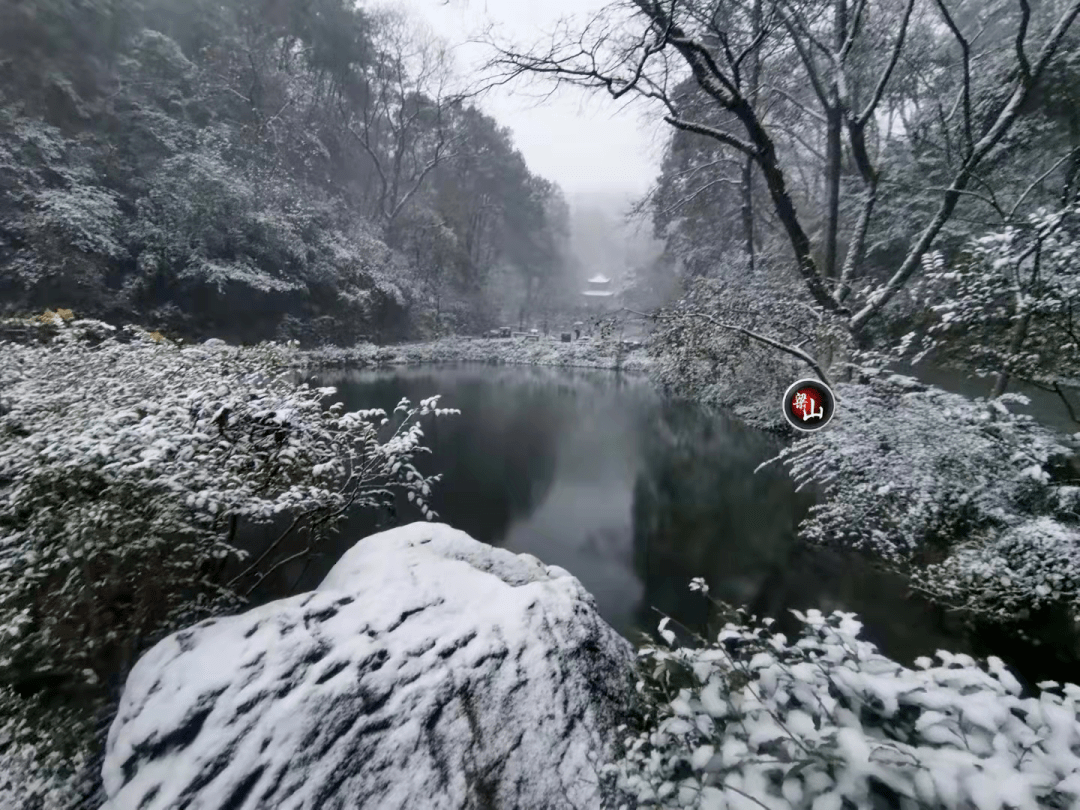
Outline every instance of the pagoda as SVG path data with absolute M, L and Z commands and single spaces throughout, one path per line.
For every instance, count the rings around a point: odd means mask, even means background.
M 585 298 L 589 309 L 606 309 L 614 302 L 615 292 L 612 288 L 611 279 L 600 273 L 588 279 L 586 288 L 582 293 Z

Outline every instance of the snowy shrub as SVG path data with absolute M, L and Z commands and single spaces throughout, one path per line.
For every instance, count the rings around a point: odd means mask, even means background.
M 859 548 L 906 569 L 915 587 L 936 601 L 989 620 L 1016 621 L 1043 607 L 1060 606 L 1080 618 L 1080 530 L 1076 529 L 1078 487 L 1062 484 L 1073 453 L 1061 437 L 1036 424 L 1031 417 L 1010 413 L 1005 404 L 1018 395 L 1006 395 L 988 402 L 972 400 L 919 384 L 911 378 L 873 373 L 866 384 L 837 386 L 844 414 L 826 431 L 800 438 L 778 455 L 800 486 L 817 486 L 819 498 L 800 528 L 804 537 L 812 542 L 844 544 Z
M 1064 604 L 1075 616 L 1080 617 L 1080 532 L 1076 527 L 1042 516 L 961 544 L 943 561 L 912 572 L 913 585 L 936 599 L 993 619 L 1008 621 L 1024 616 L 1031 610 L 1054 604 Z
M 112 258 L 123 257 L 125 250 L 117 238 L 120 210 L 115 196 L 104 189 L 88 186 L 75 186 L 67 189 L 45 189 L 37 195 L 36 203 L 38 216 L 37 225 L 41 231 L 47 231 L 56 239 L 86 254 L 95 254 Z
M 778 455 L 800 486 L 817 485 L 822 495 L 801 528 L 805 537 L 816 542 L 838 542 L 866 549 L 893 561 L 906 561 L 930 539 L 950 543 L 977 528 L 1015 526 L 1053 498 L 1050 470 L 1072 453 L 1056 435 L 1036 424 L 1030 417 L 1010 413 L 1004 404 L 1008 396 L 985 404 L 920 384 L 908 377 L 881 374 L 866 383 L 837 385 L 840 415 L 828 430 L 801 437 Z
M 1080 244 L 1080 205 L 1072 203 L 1057 210 L 1039 209 L 1015 224 L 978 236 L 947 267 L 942 257 L 934 263 L 921 287 L 934 316 L 923 339 L 914 344 L 924 352 L 934 351 L 940 359 L 956 362 L 983 373 L 1003 372 L 1048 388 L 1075 379 L 1080 370 L 1077 364 L 1076 313 L 1080 297 L 1080 275 L 1076 259 Z
M 615 807 L 685 807 L 740 810 L 833 810 L 876 807 L 998 810 L 1002 808 L 1075 807 L 1080 800 L 1080 687 L 1046 682 L 1038 695 L 1022 697 L 1020 685 L 996 657 L 980 665 L 968 656 L 939 651 L 934 659 L 920 658 L 912 670 L 881 655 L 872 644 L 858 638 L 861 626 L 852 614 L 795 613 L 805 627 L 794 641 L 745 617 L 727 624 L 712 643 L 676 648 L 674 634 L 661 621 L 660 632 L 672 648 L 647 647 L 640 652 L 643 677 L 638 686 L 653 707 L 644 732 L 627 734 L 624 758 L 605 768 Z
M 87 806 L 95 793 L 99 777 L 95 771 L 99 763 L 93 751 L 94 730 L 89 718 L 80 710 L 48 708 L 37 697 L 23 698 L 0 684 L 0 807 L 40 810 L 68 810 Z
M 611 369 L 616 368 L 636 372 L 647 371 L 651 366 L 650 359 L 643 350 L 620 350 L 616 341 L 594 338 L 563 343 L 553 335 L 534 341 L 517 338 L 505 339 L 450 337 L 423 343 L 411 343 L 380 347 L 367 343 L 361 343 L 349 348 L 325 347 L 300 352 L 297 356 L 298 365 L 308 368 L 331 367 L 361 367 L 387 365 L 465 363 L 511 364 Z
M 292 350 L 272 344 L 246 350 L 218 344 L 181 348 L 155 333 L 56 318 L 58 334 L 51 342 L 35 345 L 0 344 L 0 384 L 5 404 L 0 426 L 0 683 L 30 689 L 44 681 L 81 690 L 126 670 L 143 647 L 163 633 L 236 603 L 271 571 L 311 554 L 351 508 L 380 505 L 401 490 L 430 518 L 427 499 L 438 476 L 423 476 L 412 463 L 423 448 L 419 417 L 446 413 L 433 397 L 414 407 L 403 400 L 389 417 L 381 410 L 345 412 L 340 403 L 325 407 L 334 390 L 294 384 L 287 368 Z M 246 527 L 259 524 L 280 526 L 270 544 L 247 559 L 234 542 Z

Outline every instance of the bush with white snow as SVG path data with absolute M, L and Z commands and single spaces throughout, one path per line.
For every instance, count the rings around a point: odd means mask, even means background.
M 54 316 L 55 337 L 31 344 L 0 342 L 0 656 L 0 736 L 0 770 L 12 778 L 30 745 L 44 758 L 51 742 L 30 739 L 19 712 L 48 707 L 21 697 L 45 690 L 61 709 L 67 699 L 92 714 L 108 691 L 108 680 L 124 674 L 141 651 L 168 632 L 237 605 L 273 569 L 312 553 L 352 507 L 380 505 L 402 490 L 431 518 L 427 498 L 438 476 L 425 476 L 412 463 L 424 449 L 420 417 L 445 413 L 434 397 L 414 407 L 403 400 L 390 416 L 378 409 L 346 413 L 340 402 L 327 407 L 334 390 L 295 384 L 291 349 L 273 344 L 244 350 L 215 341 L 183 348 L 155 333 Z M 247 555 L 235 541 L 248 526 L 279 526 L 270 544 Z M 50 735 L 71 732 L 74 724 L 49 722 Z M 15 796 L 31 789 L 14 783 Z
M 1080 519 L 1076 508 L 1078 488 L 1069 484 L 1073 450 L 1067 439 L 1037 424 L 1031 417 L 1010 412 L 1005 406 L 1014 394 L 984 403 L 924 385 L 908 377 L 872 372 L 864 384 L 838 384 L 838 417 L 828 429 L 799 438 L 778 455 L 800 487 L 816 486 L 821 496 L 800 529 L 808 541 L 857 547 L 910 571 L 918 587 L 934 599 L 992 619 L 1016 619 L 1023 611 L 1057 603 L 1080 613 Z
M 449 337 L 425 343 L 412 343 L 379 347 L 372 344 L 358 344 L 350 348 L 324 347 L 301 351 L 297 356 L 298 363 L 308 367 L 363 367 L 426 364 L 476 363 L 612 369 L 640 372 L 650 369 L 650 359 L 643 349 L 624 346 L 613 338 L 600 336 L 563 343 L 555 336 L 541 336 L 535 340 L 523 338 Z
M 814 610 L 796 614 L 804 628 L 793 640 L 742 615 L 725 626 L 714 641 L 681 647 L 664 619 L 659 628 L 669 647 L 645 647 L 640 653 L 644 676 L 637 686 L 654 707 L 644 732 L 627 734 L 625 758 L 606 767 L 615 807 L 691 807 L 706 810 L 839 810 L 843 807 L 937 808 L 985 810 L 1075 807 L 1080 800 L 1080 686 L 1044 682 L 1038 694 L 1023 696 L 1020 684 L 996 657 L 981 665 L 968 656 L 939 651 L 933 659 L 919 658 L 913 670 L 882 656 L 872 644 L 858 638 L 861 626 L 852 614 L 836 612 L 828 617 Z

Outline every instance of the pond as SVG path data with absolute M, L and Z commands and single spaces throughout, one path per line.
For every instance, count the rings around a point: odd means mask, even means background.
M 1071 416 L 1069 407 L 1075 412 L 1080 404 L 1076 400 L 1076 392 L 1068 391 L 1069 405 L 1064 404 L 1058 394 L 1015 379 L 1010 382 L 1007 391 L 1025 396 L 1029 399 L 1028 405 L 1012 404 L 1009 409 L 1014 412 L 1029 415 L 1043 425 L 1053 430 L 1068 434 L 1075 433 L 1080 426 Z M 908 365 L 898 366 L 898 371 L 915 377 L 923 382 L 973 399 L 988 397 L 993 387 L 993 378 L 964 372 L 958 369 L 925 363 L 915 367 Z
M 796 528 L 810 504 L 776 464 L 754 471 L 782 447 L 781 439 L 693 405 L 663 399 L 641 378 L 616 373 L 472 365 L 320 374 L 318 384 L 335 386 L 348 408 L 392 407 L 404 396 L 415 402 L 438 392 L 442 406 L 460 409 L 461 414 L 428 422 L 425 433 L 432 454 L 421 457 L 418 468 L 445 475 L 430 500 L 440 519 L 485 542 L 534 556 L 573 572 L 595 596 L 602 616 L 627 638 L 655 628 L 660 610 L 695 630 L 704 630 L 710 615 L 707 601 L 687 588 L 692 577 L 704 577 L 716 597 L 775 618 L 793 630 L 790 608 L 857 611 L 866 626 L 865 635 L 889 655 L 906 662 L 941 648 L 984 655 L 991 640 L 974 636 L 949 614 L 909 594 L 904 578 L 877 570 L 857 554 L 809 548 L 796 540 Z M 354 513 L 316 560 L 269 580 L 257 595 L 259 602 L 314 587 L 344 551 L 373 531 L 421 517 L 402 499 L 396 514 Z M 992 651 L 1009 661 L 1033 661 L 1026 653 L 1003 653 L 999 637 Z M 1038 661 L 1040 674 L 1055 669 Z

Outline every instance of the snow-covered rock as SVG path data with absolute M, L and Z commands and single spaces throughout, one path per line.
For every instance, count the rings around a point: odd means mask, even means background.
M 631 686 L 632 648 L 597 615 L 592 598 L 576 578 L 533 557 L 493 548 L 443 524 L 415 523 L 363 539 L 338 562 L 316 591 L 255 608 L 242 615 L 203 622 L 163 640 L 140 659 L 129 678 L 109 738 L 103 773 L 108 810 L 291 808 L 581 808 L 599 806 L 596 772 L 615 727 L 623 721 Z

